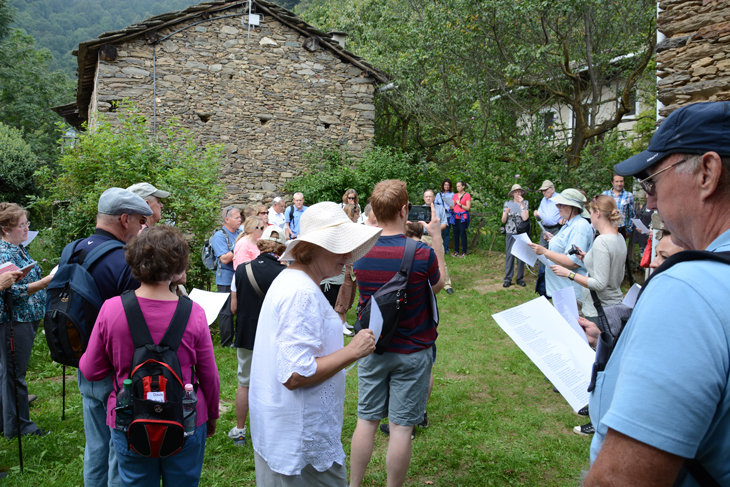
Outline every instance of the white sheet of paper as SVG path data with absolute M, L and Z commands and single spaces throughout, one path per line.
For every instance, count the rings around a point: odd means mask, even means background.
M 39 233 L 38 231 L 30 231 L 29 229 L 28 234 L 28 239 L 21 243 L 25 247 L 26 247 L 30 244 Z
M 383 318 L 376 300 L 371 298 L 372 300 L 370 318 L 369 327 L 373 332 L 376 344 L 382 332 L 383 322 Z
M 596 353 L 584 341 L 579 339 L 568 324 L 546 298 L 541 297 L 516 307 L 491 315 L 497 323 L 555 386 L 576 412 L 588 403 L 589 395 L 587 390 Z
M 643 222 L 639 219 L 632 218 L 631 221 L 633 222 L 637 229 L 639 229 L 643 234 L 648 235 L 651 231 L 645 226 Z
M 526 234 L 517 234 L 513 235 L 514 241 L 511 250 L 511 254 L 529 266 L 532 267 L 537 259 L 537 255 L 528 244 L 532 242 Z
M 218 316 L 222 307 L 230 295 L 230 293 L 221 293 L 205 291 L 195 288 L 189 293 L 189 298 L 198 304 L 204 309 L 207 321 L 209 326 L 213 323 Z
M 57 264 L 51 271 L 49 274 L 50 275 L 55 275 L 55 274 L 58 270 L 59 266 Z
M 622 303 L 624 305 L 629 307 L 633 309 L 635 305 L 639 295 L 640 289 L 641 291 L 642 286 L 636 283 L 629 289 Z
M 577 301 L 574 287 L 571 286 L 566 288 L 553 292 L 552 298 L 554 307 L 583 340 L 588 343 L 585 333 L 578 323 L 579 311 L 578 313 Z
M 544 226 L 543 225 L 541 221 L 537 220 L 538 225 L 539 225 L 542 230 L 543 233 L 548 233 Z

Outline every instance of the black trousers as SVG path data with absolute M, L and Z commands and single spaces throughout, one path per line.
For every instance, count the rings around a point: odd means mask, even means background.
M 218 320 L 219 322 L 221 345 L 225 347 L 233 344 L 234 335 L 233 320 L 233 315 L 230 308 L 230 303 L 231 299 L 230 295 L 231 291 L 231 286 L 217 285 L 217 292 L 222 293 L 228 293 L 228 298 L 219 313 Z

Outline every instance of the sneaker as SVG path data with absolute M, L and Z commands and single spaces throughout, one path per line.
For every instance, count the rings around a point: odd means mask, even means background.
M 354 331 L 354 326 L 347 323 L 344 323 L 344 325 L 348 330 L 353 331 Z
M 388 437 L 390 433 L 389 428 L 389 424 L 387 423 L 383 423 L 381 424 L 380 425 L 380 431 Z M 414 426 L 412 430 L 411 439 L 415 439 L 416 435 L 416 427 Z
M 595 429 L 592 423 L 590 422 L 584 425 L 574 427 L 573 430 L 574 433 L 583 436 L 589 436 L 595 433 Z
M 525 287 L 526 285 L 526 283 L 525 282 L 521 280 L 517 280 L 516 282 L 518 286 Z
M 452 255 L 452 257 L 459 257 L 459 256 L 458 252 L 454 252 Z
M 449 295 L 454 293 L 454 292 L 453 288 L 448 288 L 446 291 Z
M 356 334 L 352 331 L 350 331 L 343 323 L 342 331 L 343 329 L 343 335 L 350 337 L 356 336 L 354 335 Z
M 578 415 L 583 416 L 589 416 L 589 407 L 587 404 L 586 406 L 580 409 L 577 413 Z
M 32 432 L 24 435 L 22 436 L 34 436 L 43 437 L 47 435 L 48 433 L 48 431 L 46 431 L 40 428 L 38 428 Z
M 232 439 L 235 446 L 241 446 L 239 447 L 245 446 L 246 442 L 245 436 L 246 428 L 238 429 L 236 425 L 229 431 L 228 436 L 231 440 Z
M 462 253 L 460 257 L 462 258 L 466 258 L 467 256 L 467 254 L 466 253 Z
M 429 424 L 427 414 L 427 412 L 424 412 L 424 416 L 422 422 L 418 423 L 417 426 L 424 428 L 428 428 Z

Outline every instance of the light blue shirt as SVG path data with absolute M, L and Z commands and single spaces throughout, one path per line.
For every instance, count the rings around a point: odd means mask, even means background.
M 538 208 L 538 215 L 544 226 L 556 226 L 561 218 L 559 211 L 555 202 L 545 197 L 543 197 Z M 554 192 L 553 196 L 559 195 L 561 193 Z
M 549 250 L 562 254 L 567 255 L 572 245 L 575 245 L 585 252 L 587 252 L 591 249 L 594 238 L 593 228 L 589 222 L 584 218 L 578 215 L 569 220 L 561 229 L 550 241 L 548 246 Z M 546 285 L 546 291 L 549 296 L 552 296 L 553 292 L 572 286 L 574 287 L 577 300 L 582 303 L 582 288 L 577 282 L 573 281 L 566 277 L 558 277 L 548 266 L 545 273 Z M 570 270 L 577 274 L 586 275 L 587 271 L 584 263 L 580 260 L 577 255 L 569 255 L 570 259 L 579 267 Z
M 299 223 L 301 216 L 308 207 L 303 205 L 301 210 L 297 210 L 296 206 L 292 205 L 292 206 L 286 208 L 284 213 L 286 221 L 289 225 L 290 230 L 294 236 L 298 236 L 300 232 Z
M 451 213 L 451 209 L 453 206 L 453 200 L 454 192 L 439 192 L 435 194 L 435 199 L 434 203 L 438 205 L 442 205 L 447 213 L 447 214 Z
M 230 231 L 224 227 L 215 233 L 211 240 L 211 245 L 213 249 L 215 257 L 218 258 L 234 249 L 237 236 L 242 232 L 238 228 L 235 233 Z M 218 263 L 218 267 L 216 273 L 216 285 L 221 285 L 230 286 L 233 279 L 234 273 L 233 263 L 231 260 L 228 264 Z M 228 240 L 225 238 L 227 233 Z
M 727 300 L 730 295 L 730 267 L 725 264 L 706 261 L 693 261 L 676 265 L 656 277 L 641 296 L 604 372 L 598 374 L 596 387 L 590 397 L 590 416 L 597 430 L 591 445 L 591 462 L 595 461 L 609 428 L 656 448 L 686 458 L 697 458 L 720 485 L 730 485 L 730 328 L 730 307 Z M 730 231 L 726 231 L 707 248 L 711 251 L 730 251 Z M 680 485 L 688 487 L 697 485 L 691 478 Z
M 435 203 L 434 204 L 434 209 L 435 207 L 437 217 L 440 219 L 440 224 L 442 225 L 446 224 L 448 229 L 448 218 L 446 210 L 441 204 Z M 424 228 L 424 235 L 428 235 L 428 233 Z

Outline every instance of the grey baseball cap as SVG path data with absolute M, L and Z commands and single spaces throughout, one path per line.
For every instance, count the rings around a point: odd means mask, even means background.
M 128 214 L 138 214 L 144 216 L 151 216 L 153 213 L 146 201 L 139 196 L 131 192 L 121 188 L 108 188 L 100 197 L 98 204 L 98 213 L 113 215 Z
M 150 196 L 154 196 L 158 198 L 166 198 L 170 196 L 169 192 L 158 189 L 151 184 L 146 182 L 140 182 L 142 183 L 137 183 L 125 189 L 139 196 L 144 199 Z

